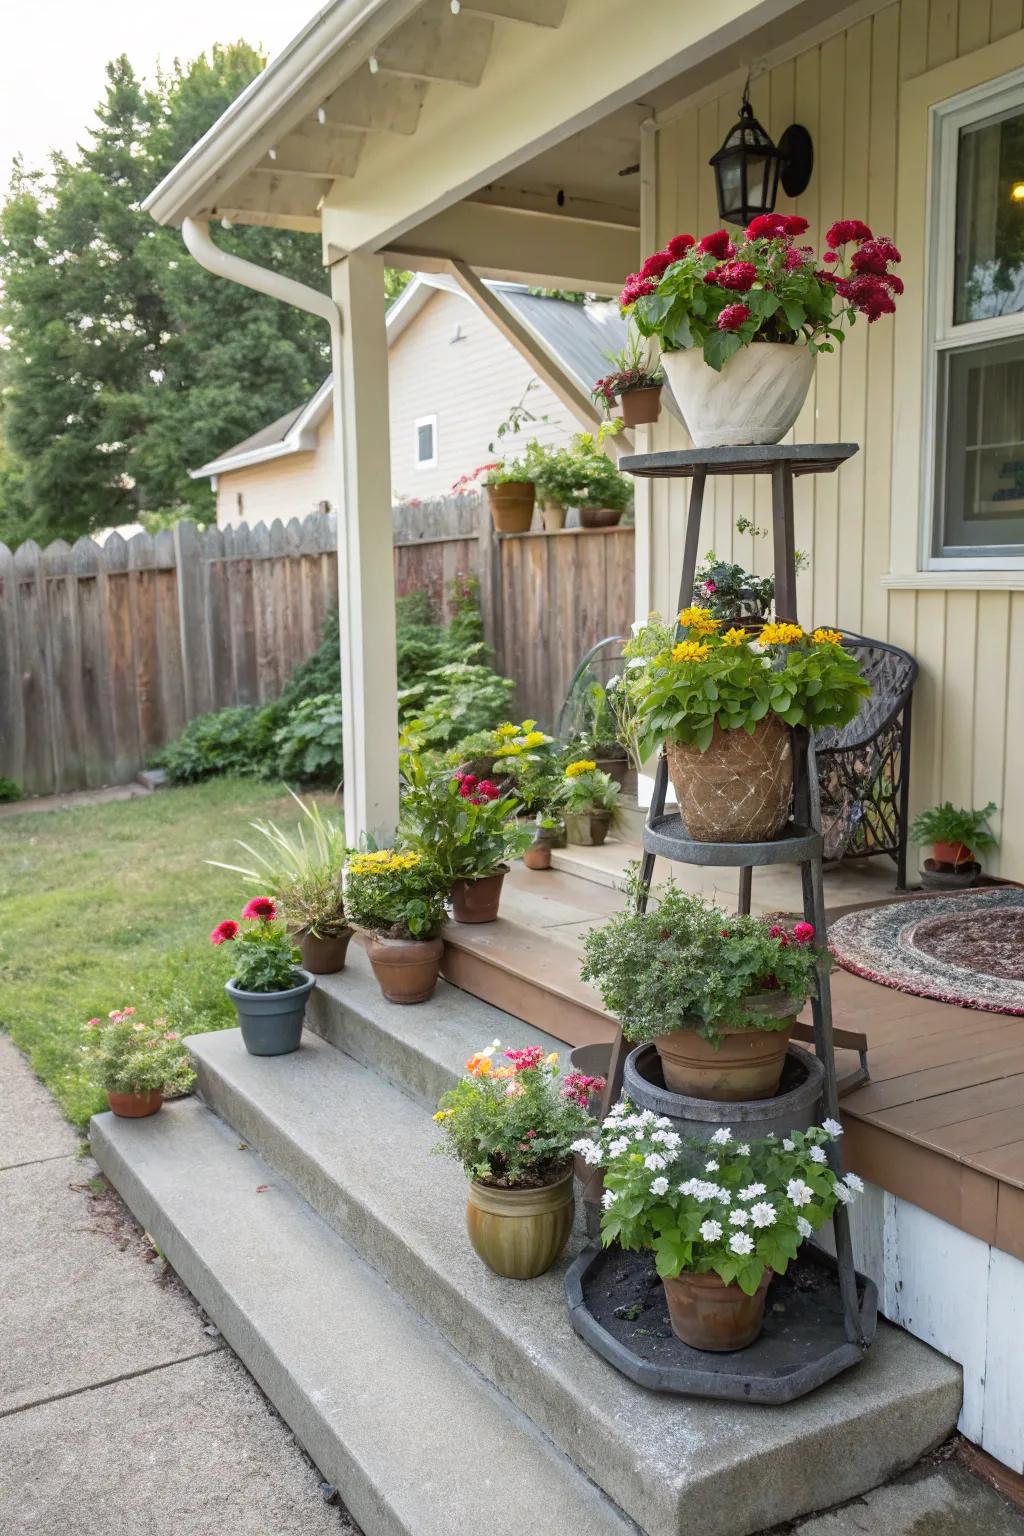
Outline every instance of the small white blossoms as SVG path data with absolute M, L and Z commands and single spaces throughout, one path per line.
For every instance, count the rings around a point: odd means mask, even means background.
M 731 1128 L 723 1127 L 717 1129 L 711 1137 L 711 1142 L 716 1145 L 723 1146 L 728 1144 L 732 1139 Z
M 808 1184 L 801 1179 L 790 1179 L 787 1185 L 787 1196 L 795 1207 L 801 1207 L 810 1204 L 813 1198 L 813 1192 Z
M 738 1208 L 731 1211 L 729 1217 L 730 1224 L 737 1227 L 745 1227 L 749 1219 L 749 1213 L 744 1209 Z
M 865 1185 L 862 1179 L 854 1173 L 849 1172 L 844 1175 L 844 1181 L 849 1188 L 856 1193 L 863 1193 Z
M 795 1143 L 789 1138 L 784 1138 L 782 1144 L 784 1150 L 791 1153 L 795 1148 Z
M 676 1150 L 679 1146 L 681 1142 L 681 1138 L 676 1132 L 660 1129 L 651 1133 L 651 1141 L 664 1145 L 667 1150 L 672 1151 Z
M 662 1175 L 653 1180 L 650 1187 L 653 1194 L 660 1196 L 668 1192 L 668 1179 Z
M 849 1203 L 853 1198 L 853 1193 L 846 1185 L 837 1181 L 833 1186 L 834 1192 L 839 1202 L 845 1205 Z
M 748 1202 L 756 1199 L 766 1193 L 766 1187 L 763 1183 L 755 1182 L 739 1190 L 738 1194 L 740 1199 Z
M 572 1150 L 580 1155 L 588 1165 L 598 1165 L 602 1159 L 601 1149 L 595 1142 L 587 1138 L 581 1138 L 572 1144 Z
M 838 1121 L 832 1118 L 826 1118 L 822 1123 L 822 1127 L 831 1137 L 836 1138 L 843 1135 L 843 1127 Z
M 747 1233 L 738 1232 L 729 1239 L 729 1247 L 732 1252 L 742 1256 L 749 1255 L 754 1250 L 754 1241 Z
M 737 1155 L 747 1157 L 750 1153 L 750 1148 L 748 1144 L 739 1144 L 736 1149 Z
M 616 1192 L 607 1189 L 602 1196 L 602 1204 L 605 1210 L 608 1210 L 615 1202 L 618 1197 Z
M 707 1242 L 711 1242 L 719 1240 L 723 1234 L 723 1228 L 721 1223 L 712 1219 L 708 1219 L 703 1222 L 699 1229 L 700 1235 L 703 1240 Z
M 819 1146 L 811 1146 L 808 1154 L 811 1161 L 818 1164 L 823 1164 L 827 1162 L 827 1155 L 823 1148 Z
M 705 1162 L 705 1172 L 716 1172 L 720 1170 L 720 1165 L 718 1161 L 712 1159 Z
M 804 1217 L 800 1216 L 797 1219 L 797 1229 L 801 1237 L 806 1239 L 812 1236 L 814 1229 L 810 1222 Z
M 628 1138 L 624 1137 L 618 1137 L 609 1143 L 607 1150 L 610 1156 L 616 1157 L 626 1150 L 630 1144 Z
M 664 1169 L 667 1165 L 667 1159 L 659 1153 L 650 1153 L 645 1157 L 644 1162 L 646 1168 L 653 1171 L 658 1171 Z
M 756 1228 L 766 1228 L 772 1226 L 776 1220 L 776 1214 L 774 1206 L 767 1202 L 762 1201 L 754 1204 L 751 1209 L 751 1217 L 753 1224 Z

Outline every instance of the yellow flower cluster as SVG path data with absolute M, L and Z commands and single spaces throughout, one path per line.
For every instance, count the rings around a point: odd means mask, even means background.
M 763 645 L 789 645 L 797 642 L 805 638 L 805 632 L 800 625 L 788 622 L 766 623 L 761 630 L 759 638 Z
M 817 644 L 832 644 L 839 645 L 842 641 L 842 636 L 840 632 L 836 630 L 827 628 L 819 628 L 814 630 L 812 637 L 813 642 Z
M 495 734 L 500 738 L 506 739 L 514 737 L 520 733 L 520 726 L 507 722 L 496 728 Z
M 738 647 L 742 645 L 746 642 L 747 636 L 744 630 L 734 627 L 732 627 L 721 636 L 723 646 L 734 647 Z
M 349 861 L 349 872 L 358 876 L 371 875 L 381 873 L 387 874 L 403 872 L 415 867 L 421 862 L 421 856 L 414 852 L 397 852 L 391 849 L 383 849 L 372 852 L 353 855 Z
M 596 761 L 590 760 L 577 760 L 567 765 L 565 772 L 566 778 L 574 778 L 586 773 L 596 770 Z
M 678 623 L 699 635 L 710 635 L 716 633 L 722 620 L 713 619 L 709 608 L 694 605 L 683 609 L 678 615 Z
M 547 743 L 551 739 L 539 730 L 529 730 L 523 735 L 515 735 L 513 740 L 509 738 L 507 728 L 499 727 L 496 734 L 504 739 L 495 752 L 495 757 L 505 757 L 518 755 Z M 513 732 L 519 731 L 519 727 L 512 727 Z
M 676 644 L 672 652 L 672 660 L 677 663 L 684 662 L 700 662 L 707 658 L 711 648 L 705 643 L 694 641 L 684 641 Z

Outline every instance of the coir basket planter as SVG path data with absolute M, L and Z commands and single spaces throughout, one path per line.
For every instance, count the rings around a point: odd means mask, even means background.
M 244 991 L 236 987 L 232 981 L 226 982 L 225 989 L 235 1006 L 246 1050 L 253 1055 L 266 1056 L 290 1053 L 299 1047 L 307 1000 L 315 984 L 314 976 L 298 968 L 296 974 L 303 978 L 300 984 L 282 991 L 259 993 Z
M 696 1028 L 682 1027 L 654 1039 L 667 1087 L 675 1092 L 723 1102 L 765 1099 L 777 1093 L 791 1031 L 803 1002 L 776 991 L 749 998 L 743 1005 L 780 1021 L 778 1029 L 719 1027 L 720 1043 L 716 1046 L 698 1034 Z
M 470 1180 L 467 1208 L 467 1224 L 471 1242 L 478 1255 L 493 1272 L 509 1278 L 531 1279 L 547 1271 L 561 1253 L 572 1228 L 574 1212 L 573 1174 L 570 1170 L 554 1183 L 539 1188 L 505 1189 Z
M 778 836 L 789 819 L 793 790 L 793 768 L 789 729 L 779 717 L 771 713 L 759 722 L 752 736 L 742 729 L 724 731 L 716 722 L 711 742 L 703 754 L 696 746 L 668 742 L 665 749 L 670 776 L 690 838 L 700 842 L 764 842 Z

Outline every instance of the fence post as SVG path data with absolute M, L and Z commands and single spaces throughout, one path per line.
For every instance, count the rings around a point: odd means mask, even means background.
M 21 784 L 24 778 L 25 728 L 22 694 L 22 669 L 18 619 L 18 590 L 14 556 L 6 544 L 0 544 L 0 661 L 0 773 Z
M 479 556 L 478 574 L 485 638 L 494 653 L 495 667 L 498 672 L 505 672 L 503 633 L 501 558 L 501 541 L 495 533 L 488 498 L 482 495 L 477 509 L 478 545 Z
M 186 721 L 214 709 L 214 695 L 210 638 L 209 590 L 206 574 L 204 553 L 196 525 L 190 521 L 179 521 L 173 527 L 173 543 L 176 568 L 181 660 Z

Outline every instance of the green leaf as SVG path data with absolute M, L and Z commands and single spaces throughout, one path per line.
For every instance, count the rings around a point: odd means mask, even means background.
M 726 361 L 737 352 L 742 344 L 739 336 L 732 332 L 716 330 L 710 332 L 705 340 L 703 350 L 706 363 L 716 371 L 720 371 Z

